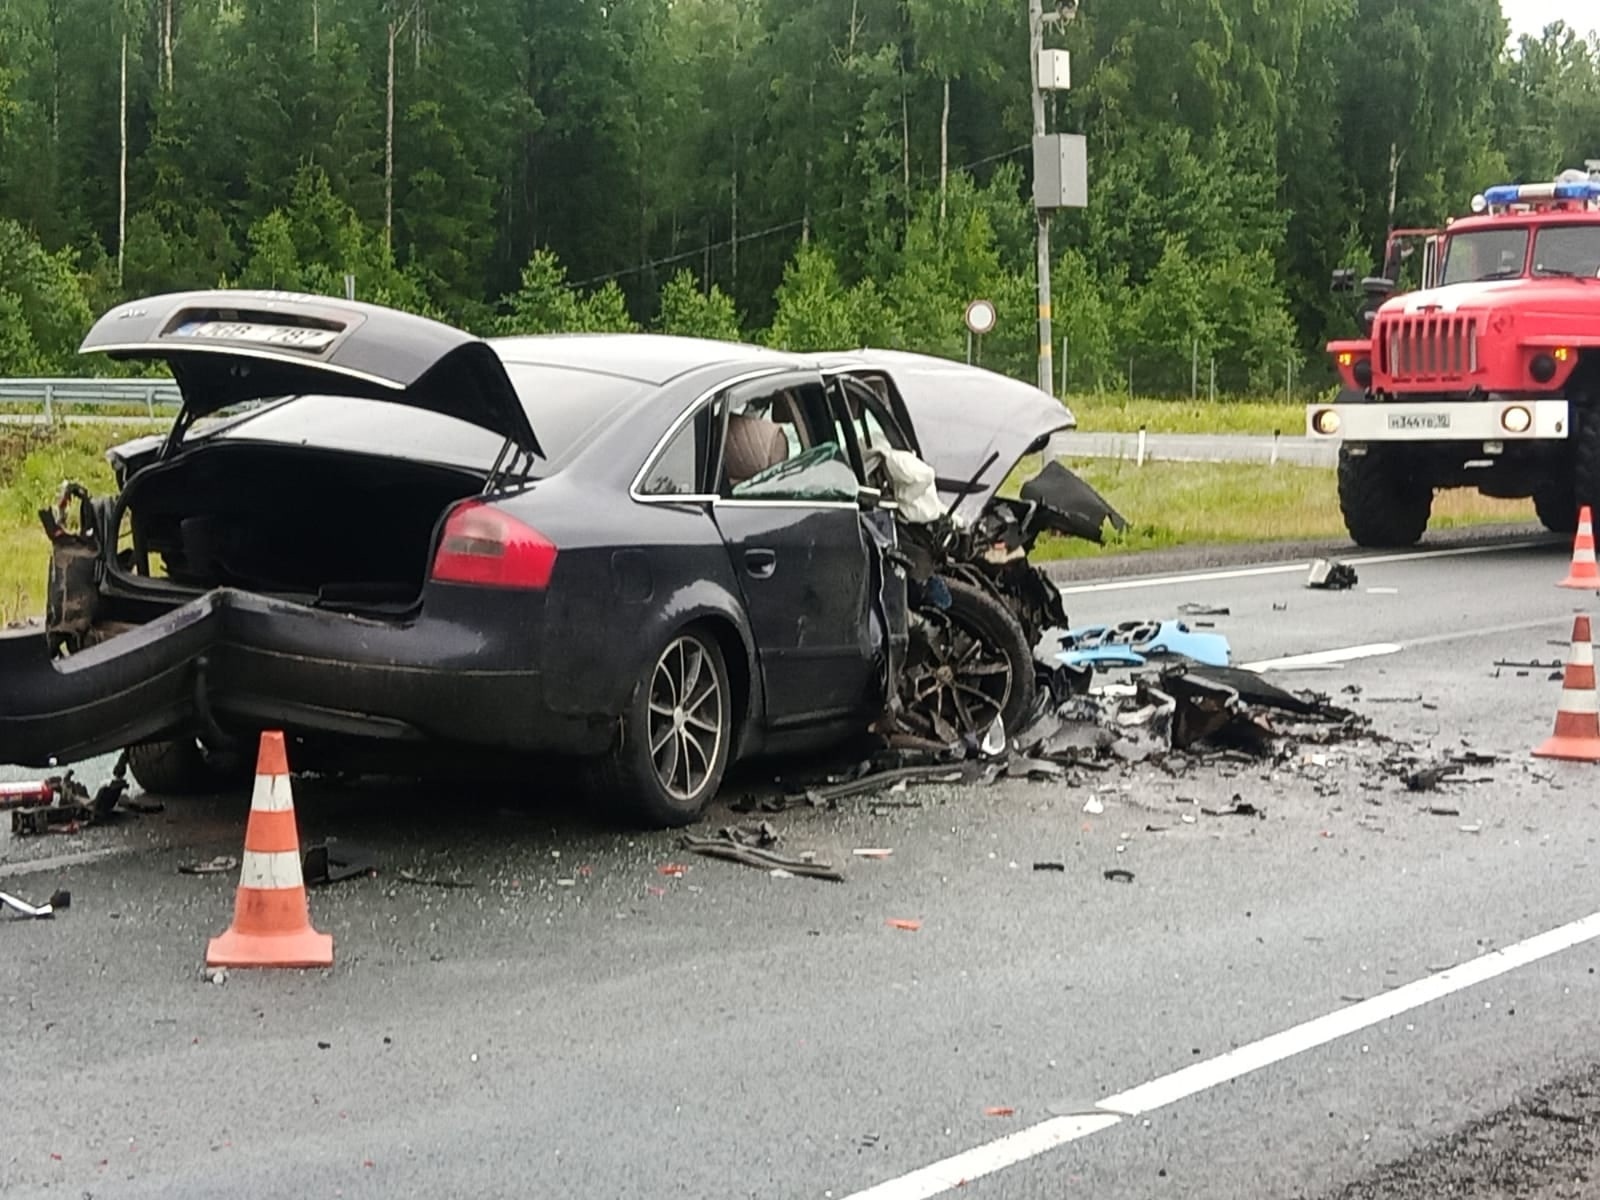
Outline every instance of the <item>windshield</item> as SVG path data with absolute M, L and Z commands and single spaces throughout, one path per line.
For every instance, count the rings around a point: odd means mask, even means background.
M 1533 273 L 1537 275 L 1594 278 L 1600 275 L 1600 225 L 1582 225 L 1549 227 L 1540 231 L 1535 240 Z
M 1494 279 L 1514 278 L 1522 274 L 1527 251 L 1528 231 L 1525 227 L 1486 230 L 1456 235 L 1449 239 L 1442 282 L 1446 285 Z

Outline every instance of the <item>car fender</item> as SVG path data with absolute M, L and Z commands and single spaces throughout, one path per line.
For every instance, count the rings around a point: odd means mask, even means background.
M 655 590 L 648 604 L 628 605 L 625 620 L 616 621 L 617 612 L 602 615 L 589 606 L 552 605 L 543 666 L 549 706 L 565 714 L 614 719 L 624 712 L 642 677 L 673 634 L 696 621 L 711 620 L 732 633 L 721 640 L 730 671 L 740 671 L 748 684 L 742 716 L 747 727 L 765 708 L 754 644 L 741 600 L 723 583 L 714 579 L 693 578 L 664 590 Z

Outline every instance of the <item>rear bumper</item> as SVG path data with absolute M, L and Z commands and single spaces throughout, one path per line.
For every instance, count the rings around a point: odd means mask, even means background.
M 1486 400 L 1436 401 L 1396 401 L 1313 405 L 1307 409 L 1307 435 L 1315 440 L 1364 442 L 1517 441 L 1566 439 L 1569 429 L 1568 402 L 1563 399 L 1520 399 L 1497 397 Z M 1523 422 L 1514 410 L 1521 410 L 1527 417 L 1526 429 L 1514 428 Z M 1336 428 L 1324 433 L 1329 424 L 1326 413 L 1336 418 Z
M 323 611 L 232 589 L 219 588 L 153 621 L 61 660 L 51 659 L 44 636 L 36 631 L 0 634 L 0 762 L 28 765 L 64 762 L 162 736 L 269 727 L 367 738 L 449 742 L 508 750 L 590 753 L 604 748 L 609 727 L 604 717 L 550 712 L 539 670 L 503 665 L 538 661 L 513 631 L 503 641 L 478 622 L 424 619 L 403 626 Z

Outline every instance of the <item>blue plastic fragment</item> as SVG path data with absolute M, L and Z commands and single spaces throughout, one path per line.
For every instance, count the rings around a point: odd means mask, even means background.
M 1143 666 L 1150 657 L 1179 656 L 1204 665 L 1224 667 L 1230 665 L 1231 648 L 1227 638 L 1220 634 L 1194 632 L 1182 620 L 1127 622 L 1114 626 L 1096 626 L 1067 631 L 1061 638 L 1062 649 L 1056 660 L 1066 665 Z

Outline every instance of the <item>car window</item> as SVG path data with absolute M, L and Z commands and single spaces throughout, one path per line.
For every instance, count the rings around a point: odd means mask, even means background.
M 1514 278 L 1522 274 L 1528 241 L 1528 231 L 1525 227 L 1483 230 L 1455 235 L 1449 238 L 1442 281 L 1445 285 L 1492 279 Z
M 619 409 L 648 390 L 648 386 L 635 379 L 566 367 L 512 361 L 503 363 L 548 460 L 560 460 L 590 433 L 606 423 Z
M 728 498 L 746 500 L 776 500 L 855 501 L 857 481 L 844 440 L 828 422 L 830 411 L 819 381 L 786 382 L 776 385 L 765 384 L 734 389 L 725 399 L 728 411 L 723 444 L 721 494 Z
M 848 410 L 856 426 L 858 439 L 863 453 L 882 448 L 908 449 L 908 444 L 889 412 L 888 406 L 875 389 L 858 380 L 846 378 L 842 382 L 843 392 Z
M 1534 250 L 1534 274 L 1594 278 L 1600 275 L 1600 225 L 1546 227 L 1537 233 Z
M 711 408 L 703 405 L 698 412 L 677 431 L 651 465 L 640 487 L 641 494 L 659 496 L 703 494 Z

